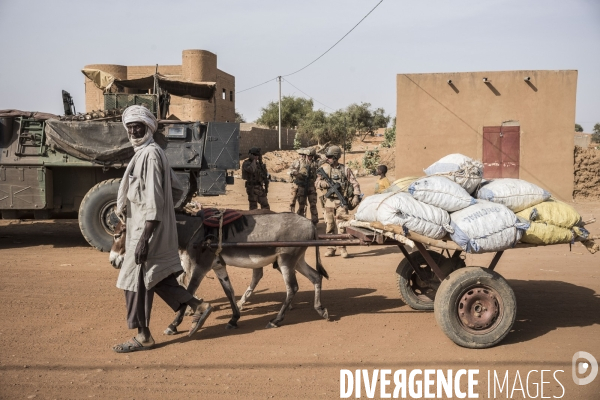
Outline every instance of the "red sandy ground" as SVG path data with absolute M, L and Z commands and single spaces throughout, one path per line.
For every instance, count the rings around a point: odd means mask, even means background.
M 280 273 L 268 267 L 255 295 L 242 314 L 238 331 L 224 330 L 231 311 L 217 279 L 205 279 L 198 294 L 218 306 L 203 328 L 190 340 L 185 334 L 163 337 L 162 332 L 174 315 L 157 297 L 151 325 L 158 347 L 153 351 L 116 355 L 110 348 L 134 335 L 126 328 L 123 292 L 115 287 L 117 272 L 108 264 L 108 254 L 91 249 L 81 235 L 76 221 L 64 220 L 54 222 L 0 221 L 0 398 L 72 399 L 93 398 L 163 399 L 180 398 L 230 399 L 235 398 L 339 398 L 340 369 L 372 369 L 479 368 L 478 391 L 487 399 L 487 370 L 510 371 L 510 386 L 518 369 L 524 382 L 528 370 L 565 370 L 556 375 L 566 391 L 565 399 L 598 399 L 600 377 L 587 386 L 575 386 L 571 378 L 571 358 L 576 351 L 585 350 L 600 359 L 600 255 L 591 255 L 578 243 L 570 252 L 568 245 L 506 251 L 497 268 L 517 293 L 518 313 L 514 329 L 499 346 L 479 351 L 457 347 L 437 327 L 433 313 L 414 311 L 398 299 L 395 270 L 402 256 L 395 247 L 356 247 L 348 249 L 355 257 L 344 261 L 339 257 L 323 259 L 331 279 L 324 281 L 322 299 L 331 316 L 331 322 L 323 321 L 312 308 L 313 289 L 306 279 L 299 277 L 300 290 L 280 329 L 263 329 L 276 313 L 285 294 Z M 246 208 L 243 183 L 239 179 L 227 196 L 208 199 L 215 205 Z M 283 212 L 287 207 L 289 184 L 273 182 L 269 196 L 273 209 Z M 249 270 L 228 268 L 237 294 L 242 294 L 252 277 Z M 600 216 L 600 202 L 574 204 L 584 217 Z M 546 371 L 544 396 L 560 396 L 563 390 Z M 486 265 L 492 256 L 469 256 L 468 265 Z M 359 179 L 368 195 L 373 190 L 374 176 Z M 593 234 L 600 234 L 600 222 L 590 226 Z M 314 249 L 308 249 L 308 261 L 314 265 Z M 182 326 L 185 331 L 191 322 L 187 317 Z M 530 375 L 539 384 L 539 372 Z M 530 380 L 531 395 L 535 388 Z

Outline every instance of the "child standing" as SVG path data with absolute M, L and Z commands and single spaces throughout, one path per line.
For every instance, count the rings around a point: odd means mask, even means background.
M 379 177 L 379 179 L 377 182 L 375 186 L 375 194 L 377 194 L 381 193 L 390 186 L 390 182 L 386 176 L 387 170 L 387 166 L 385 165 L 379 165 L 377 168 L 376 173 Z

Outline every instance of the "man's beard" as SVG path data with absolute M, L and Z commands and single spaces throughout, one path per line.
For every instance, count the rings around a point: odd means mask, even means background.
M 150 132 L 150 128 L 149 130 L 146 126 L 146 131 L 143 137 L 141 138 L 136 138 L 132 136 L 134 135 L 129 135 L 129 140 L 135 150 L 142 147 L 147 144 L 152 140 L 152 135 Z

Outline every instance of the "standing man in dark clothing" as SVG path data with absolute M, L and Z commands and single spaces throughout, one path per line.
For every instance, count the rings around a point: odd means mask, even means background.
M 294 202 L 297 200 L 299 206 L 296 214 L 306 217 L 306 211 L 308 202 L 311 214 L 311 220 L 315 226 L 318 222 L 317 197 L 315 185 L 317 165 L 313 160 L 316 153 L 314 148 L 303 148 L 296 151 L 301 155 L 300 159 L 296 160 L 292 165 L 290 169 L 290 175 L 293 179 L 292 186 L 292 196 L 291 211 L 294 212 L 293 207 Z
M 259 203 L 262 209 L 270 209 L 270 208 L 267 198 L 269 183 L 269 175 L 265 166 L 262 161 L 261 149 L 253 146 L 249 151 L 249 157 L 242 163 L 242 178 L 246 181 L 245 185 L 249 203 L 249 210 L 257 209 Z

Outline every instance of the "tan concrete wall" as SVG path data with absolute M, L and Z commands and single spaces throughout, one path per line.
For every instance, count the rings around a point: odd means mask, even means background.
M 219 70 L 217 72 L 217 90 L 216 94 L 217 114 L 217 121 L 224 121 L 235 122 L 235 77 L 223 71 Z M 223 100 L 223 93 L 225 93 L 225 97 Z
M 458 152 L 481 161 L 482 157 L 484 126 L 499 126 L 506 121 L 518 121 L 520 128 L 520 178 L 536 184 L 548 190 L 559 199 L 571 200 L 573 191 L 573 159 L 576 87 L 577 83 L 577 71 L 508 71 L 500 72 L 444 73 L 422 74 L 397 74 L 397 109 L 396 176 L 424 175 L 423 169 L 445 155 Z M 532 79 L 528 84 L 523 79 L 528 76 Z M 489 84 L 482 83 L 485 76 L 489 79 Z M 447 84 L 447 80 L 452 80 L 452 85 Z
M 156 70 L 156 66 L 127 66 L 127 79 L 135 79 L 145 77 L 154 74 Z M 181 69 L 181 65 L 158 65 L 158 71 L 160 74 L 179 79 L 181 79 L 182 75 Z
M 158 65 L 158 72 L 164 75 L 188 81 L 201 82 L 217 82 L 215 97 L 212 101 L 204 101 L 171 96 L 170 115 L 183 121 L 204 121 L 233 122 L 235 118 L 235 77 L 217 68 L 217 58 L 216 54 L 203 50 L 183 50 L 182 55 L 182 65 Z M 98 69 L 112 74 L 119 79 L 135 79 L 154 74 L 157 66 L 126 66 L 107 64 L 94 64 L 84 67 Z M 96 88 L 89 78 L 85 78 L 86 96 L 86 113 L 95 110 L 100 110 L 104 108 L 103 94 L 101 90 Z M 225 99 L 223 99 L 223 89 L 225 89 Z
M 90 112 L 94 110 L 103 110 L 104 106 L 103 91 L 97 88 L 89 78 L 84 77 L 86 108 L 86 112 Z M 127 66 L 108 64 L 91 64 L 84 67 L 86 69 L 98 69 L 111 74 L 119 79 L 127 79 Z
M 279 137 L 278 130 L 275 130 L 253 126 L 248 126 L 249 124 L 241 124 L 240 129 L 240 155 L 244 157 L 248 154 L 249 149 L 253 147 L 260 147 L 263 154 L 270 151 L 274 151 L 279 149 Z M 292 129 L 282 128 L 282 150 L 292 150 L 296 133 L 296 131 Z M 302 143 L 302 146 L 307 146 L 307 143 Z

